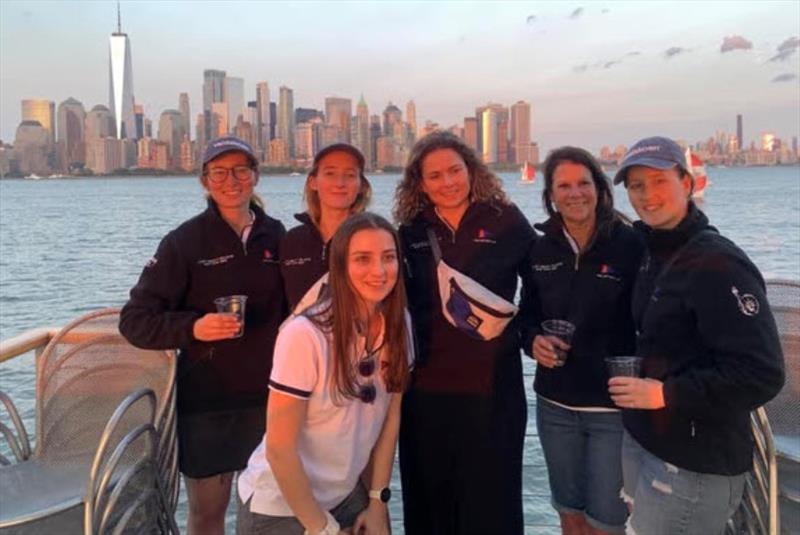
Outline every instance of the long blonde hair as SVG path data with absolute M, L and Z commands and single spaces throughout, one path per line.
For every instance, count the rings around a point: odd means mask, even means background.
M 448 149 L 455 151 L 462 159 L 467 167 L 470 183 L 470 202 L 481 201 L 499 205 L 506 205 L 510 203 L 502 188 L 502 181 L 498 178 L 463 140 L 449 132 L 435 131 L 420 139 L 412 148 L 403 178 L 396 188 L 393 212 L 394 218 L 401 224 L 407 224 L 431 202 L 421 188 L 422 176 L 422 164 L 426 156 L 435 150 Z

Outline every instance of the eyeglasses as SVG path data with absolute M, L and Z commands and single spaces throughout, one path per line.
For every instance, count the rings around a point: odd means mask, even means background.
M 206 173 L 210 181 L 216 183 L 223 183 L 231 173 L 235 179 L 241 182 L 246 182 L 252 179 L 253 175 L 253 168 L 246 166 L 236 166 L 232 168 L 218 167 L 210 168 Z
M 358 398 L 365 403 L 373 403 L 377 396 L 377 390 L 371 378 L 375 371 L 376 367 L 375 351 L 369 351 L 364 358 L 359 361 L 357 365 L 357 370 L 359 375 L 364 378 L 369 378 L 368 382 L 359 385 Z

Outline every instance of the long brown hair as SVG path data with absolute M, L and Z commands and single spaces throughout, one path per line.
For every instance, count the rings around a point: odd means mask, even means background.
M 406 296 L 402 272 L 403 261 L 397 234 L 392 225 L 381 216 L 367 211 L 350 217 L 341 224 L 331 240 L 329 259 L 329 293 L 302 313 L 324 331 L 332 334 L 333 373 L 331 387 L 334 397 L 352 399 L 358 397 L 357 373 L 352 358 L 356 340 L 355 328 L 360 298 L 355 292 L 349 280 L 348 273 L 349 248 L 352 236 L 359 231 L 369 229 L 384 230 L 392 236 L 397 253 L 398 273 L 396 284 L 381 304 L 380 310 L 384 317 L 384 331 L 383 346 L 388 358 L 388 366 L 382 369 L 378 365 L 388 392 L 403 392 L 409 381 L 408 353 L 411 349 L 410 338 L 405 318 Z
M 563 223 L 561 216 L 556 210 L 552 202 L 552 196 L 554 184 L 554 173 L 560 164 L 567 162 L 583 166 L 589 171 L 597 192 L 598 199 L 595 211 L 596 220 L 595 225 L 595 232 L 605 235 L 609 235 L 615 221 L 631 222 L 626 217 L 615 209 L 613 203 L 613 192 L 609 178 L 605 175 L 599 162 L 586 150 L 578 147 L 564 146 L 550 151 L 543 165 L 544 183 L 542 194 L 543 207 L 551 218 Z
M 321 149 L 314 158 L 312 168 L 306 178 L 303 194 L 306 205 L 306 210 L 312 220 L 316 225 L 320 225 L 321 213 L 321 206 L 318 192 L 310 187 L 310 180 L 318 174 L 321 160 L 330 153 L 343 152 L 352 156 L 357 160 L 359 166 L 360 188 L 355 200 L 350 208 L 350 214 L 362 213 L 370 203 L 372 192 L 371 184 L 364 173 L 365 161 L 363 156 L 357 148 L 351 145 L 343 143 L 338 143 Z
M 422 176 L 422 164 L 426 156 L 435 150 L 448 149 L 455 151 L 462 159 L 467 167 L 470 183 L 470 202 L 482 201 L 500 205 L 508 205 L 509 201 L 502 188 L 502 182 L 463 140 L 449 132 L 435 131 L 420 139 L 412 148 L 403 178 L 396 188 L 393 215 L 400 224 L 407 224 L 431 202 L 421 188 Z

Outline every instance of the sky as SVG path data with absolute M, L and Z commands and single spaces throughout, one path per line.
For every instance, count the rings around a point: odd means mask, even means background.
M 445 127 L 459 123 L 489 101 L 509 106 L 520 99 L 532 104 L 532 138 L 545 151 L 567 143 L 597 150 L 603 145 L 630 145 L 641 137 L 659 134 L 693 142 L 706 139 L 721 130 L 735 133 L 737 112 L 743 114 L 746 145 L 767 131 L 787 140 L 800 134 L 800 1 L 545 2 L 504 1 L 486 2 L 315 2 L 122 0 L 122 28 L 131 41 L 134 96 L 156 126 L 162 110 L 178 107 L 178 93 L 188 91 L 193 120 L 202 105 L 202 71 L 211 67 L 245 79 L 245 100 L 255 100 L 255 83 L 267 80 L 274 102 L 281 84 L 293 88 L 295 106 L 323 109 L 325 96 L 351 97 L 354 107 L 362 93 L 372 114 L 380 113 L 390 100 L 402 109 L 410 98 L 416 103 L 418 125 L 429 119 Z M 87 111 L 97 104 L 108 105 L 108 37 L 117 27 L 116 1 L 0 1 L 0 139 L 10 143 L 21 118 L 21 99 L 42 98 L 60 102 L 71 96 L 82 102 Z

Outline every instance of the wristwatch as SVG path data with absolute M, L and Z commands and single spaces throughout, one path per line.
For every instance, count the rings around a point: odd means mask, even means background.
M 391 497 L 391 491 L 387 486 L 382 489 L 373 489 L 369 491 L 368 495 L 370 499 L 375 499 L 387 504 Z

